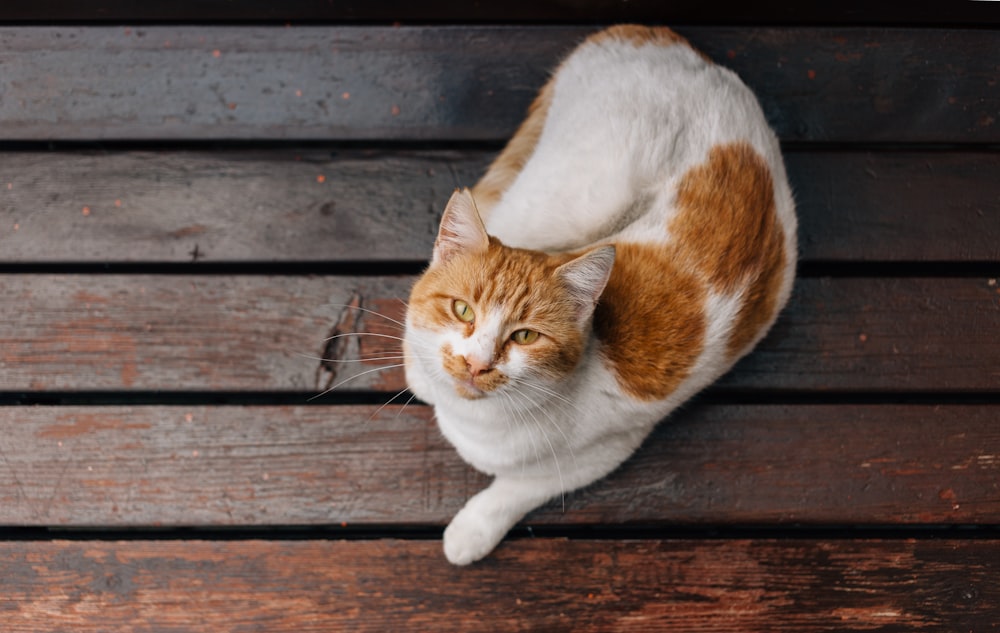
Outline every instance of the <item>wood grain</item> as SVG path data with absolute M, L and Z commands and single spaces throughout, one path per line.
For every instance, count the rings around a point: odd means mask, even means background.
M 400 321 L 412 279 L 408 277 L 317 277 L 90 275 L 0 275 L 0 384 L 5 391 L 150 390 L 179 391 L 287 391 L 315 394 L 346 380 L 341 389 L 397 392 L 404 387 L 402 371 L 386 367 L 397 363 L 399 326 L 387 319 L 345 307 L 352 302 Z M 1000 386 L 996 360 L 1000 355 L 1000 290 L 995 279 L 799 279 L 791 304 L 759 348 L 720 382 L 727 389 L 834 391 L 946 392 L 997 391 Z M 329 337 L 353 332 L 370 332 L 360 337 Z M 374 360 L 366 365 L 352 362 L 360 358 Z M 320 362 L 319 358 L 331 358 L 341 362 Z
M 1000 593 L 995 579 L 1000 570 L 1000 544 L 996 541 L 694 541 L 650 540 L 613 542 L 534 539 L 503 544 L 488 560 L 471 568 L 453 568 L 444 561 L 439 542 L 374 541 L 236 542 L 0 542 L 0 604 L 9 633 L 127 630 L 318 632 L 345 631 L 659 631 L 690 632 L 711 630 L 812 632 L 843 631 L 987 631 L 997 622 Z
M 489 480 L 466 466 L 438 432 L 429 407 L 411 406 L 263 407 L 194 406 L 1 408 L 0 416 L 5 432 L 0 438 L 0 476 L 14 484 L 0 488 L 0 525 L 39 526 L 235 526 L 316 525 L 384 526 L 443 525 Z M 1000 406 L 844 405 L 699 405 L 682 409 L 662 424 L 630 460 L 611 476 L 584 490 L 553 501 L 525 519 L 532 526 L 866 525 L 1000 524 Z
M 367 298 L 366 307 L 401 310 L 411 282 L 410 278 L 187 276 L 75 276 L 13 275 L 0 278 L 0 350 L 0 383 L 7 389 L 54 390 L 287 390 L 317 393 L 351 371 L 357 363 L 320 363 L 320 358 L 335 348 L 343 359 L 399 353 L 397 341 L 380 338 L 359 348 L 353 339 L 328 339 L 346 331 L 364 331 L 368 316 L 347 307 L 357 295 Z M 397 388 L 402 374 L 397 374 L 392 384 L 377 376 L 356 386 L 360 388 Z M 372 317 L 373 326 L 366 331 L 399 335 L 397 324 Z M 397 360 L 375 364 L 392 365 Z
M 189 139 L 501 140 L 510 136 L 534 95 L 558 60 L 594 28 L 588 27 L 200 27 L 196 26 L 80 27 L 0 28 L 0 63 L 5 67 L 4 98 L 0 105 L 0 137 L 10 140 Z M 735 28 L 688 27 L 680 31 L 713 58 L 737 71 L 759 96 L 768 118 L 782 139 L 795 141 L 997 143 L 1000 127 L 996 122 L 1000 93 L 994 61 L 1000 34 L 989 30 L 967 30 L 959 37 L 937 29 Z
M 398 151 L 302 148 L 269 150 L 126 152 L 0 152 L 0 219 L 0 261 L 12 263 L 65 262 L 278 262 L 427 260 L 432 247 L 439 216 L 453 189 L 474 183 L 492 159 L 494 152 L 479 150 Z M 806 262 L 1000 262 L 1000 154 L 983 152 L 847 152 L 790 151 L 785 156 L 799 213 L 801 257 Z

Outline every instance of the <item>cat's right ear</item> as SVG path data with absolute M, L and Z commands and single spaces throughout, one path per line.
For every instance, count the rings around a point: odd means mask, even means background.
M 461 253 L 485 251 L 489 245 L 489 238 L 470 191 L 466 188 L 454 192 L 449 201 L 442 217 L 437 238 L 434 246 L 431 266 L 443 263 L 455 255 Z

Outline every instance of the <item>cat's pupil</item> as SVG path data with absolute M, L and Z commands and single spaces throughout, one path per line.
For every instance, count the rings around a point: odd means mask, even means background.
M 457 318 L 466 323 L 470 323 L 474 320 L 475 315 L 471 307 L 465 302 L 461 300 L 455 300 L 452 305 L 452 309 Z
M 537 340 L 539 333 L 535 331 L 526 329 L 520 329 L 522 330 L 515 331 L 512 336 L 512 340 L 516 343 L 523 345 L 529 344 Z

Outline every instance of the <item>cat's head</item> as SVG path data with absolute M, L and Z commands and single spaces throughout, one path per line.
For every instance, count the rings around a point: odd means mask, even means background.
M 568 376 L 578 364 L 584 352 L 594 308 L 608 280 L 614 260 L 614 246 L 600 246 L 583 253 L 550 255 L 541 252 L 508 247 L 488 235 L 468 189 L 453 194 L 443 215 L 430 266 L 412 289 L 407 318 L 407 338 L 411 348 L 439 379 L 450 382 L 455 392 L 467 399 L 478 399 L 526 383 L 543 388 Z

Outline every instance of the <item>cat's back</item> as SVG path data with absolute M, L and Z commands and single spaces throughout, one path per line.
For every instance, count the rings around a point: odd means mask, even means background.
M 610 239 L 636 222 L 634 236 L 642 232 L 650 222 L 662 223 L 670 209 L 651 203 L 674 189 L 684 173 L 705 161 L 714 146 L 737 143 L 751 146 L 783 182 L 785 177 L 776 140 L 767 125 L 754 95 L 734 73 L 711 62 L 669 28 L 619 25 L 590 36 L 565 59 L 533 105 L 532 114 L 474 193 L 482 200 L 488 230 L 509 245 L 552 251 L 571 250 Z M 496 187 L 489 186 L 505 159 L 516 167 L 516 173 Z
M 602 243 L 615 243 L 617 254 L 612 273 L 595 313 L 594 327 L 603 360 L 620 388 L 638 402 L 681 401 L 725 371 L 763 336 L 790 295 L 797 254 L 794 204 L 776 137 L 770 129 L 754 95 L 735 74 L 712 63 L 669 29 L 622 25 L 591 36 L 563 62 L 534 105 L 532 114 L 508 147 L 524 152 L 517 175 L 510 179 L 487 214 L 487 229 L 509 245 L 553 251 L 579 249 Z

